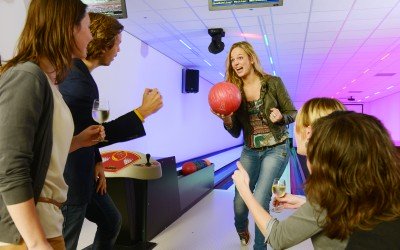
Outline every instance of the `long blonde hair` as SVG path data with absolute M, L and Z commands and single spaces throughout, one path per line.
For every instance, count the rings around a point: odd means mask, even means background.
M 61 82 L 67 74 L 72 64 L 72 52 L 76 45 L 74 37 L 74 27 L 79 26 L 86 13 L 86 5 L 79 0 L 32 0 L 28 9 L 26 22 L 18 42 L 16 55 L 0 69 L 0 73 L 20 63 L 31 61 L 38 64 L 41 58 L 47 58 L 54 68 L 56 72 L 56 78 L 57 82 Z
M 231 54 L 232 50 L 236 48 L 240 48 L 244 50 L 244 51 L 249 57 L 253 62 L 253 65 L 255 73 L 260 77 L 267 75 L 264 71 L 262 67 L 259 59 L 254 49 L 251 44 L 245 41 L 241 41 L 241 42 L 234 43 L 231 47 L 227 57 L 226 60 L 226 81 L 230 82 L 236 85 L 241 89 L 242 89 L 243 83 L 242 79 L 237 75 L 232 66 L 231 61 Z
M 319 118 L 326 116 L 335 111 L 343 111 L 347 108 L 338 100 L 333 98 L 321 97 L 317 97 L 309 100 L 302 106 L 297 114 L 296 119 L 296 124 L 295 129 L 298 134 L 302 134 L 301 130 L 309 126 L 315 121 Z

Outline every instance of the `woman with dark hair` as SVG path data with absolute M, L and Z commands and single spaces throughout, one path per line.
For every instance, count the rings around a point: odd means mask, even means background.
M 85 57 L 87 45 L 92 38 L 89 28 L 90 19 L 86 11 L 86 5 L 79 0 L 32 0 L 28 9 L 26 22 L 20 37 L 16 55 L 1 68 L 0 85 L 0 230 L 0 249 L 65 249 L 62 233 L 63 216 L 59 206 L 66 200 L 67 186 L 62 176 L 68 153 L 82 147 L 94 145 L 96 139 L 104 137 L 103 127 L 97 125 L 89 127 L 73 137 L 73 119 L 56 85 L 63 80 L 70 68 L 73 57 Z
M 400 197 L 397 192 L 400 188 L 400 160 L 389 134 L 380 121 L 372 116 L 351 112 L 343 111 L 333 113 L 316 121 L 312 124 L 312 134 L 307 144 L 307 152 L 308 166 L 311 174 L 307 180 L 305 190 L 308 201 L 303 205 L 291 216 L 280 222 L 270 216 L 255 200 L 248 188 L 248 175 L 238 161 L 239 170 L 235 171 L 233 178 L 238 189 L 254 217 L 257 224 L 267 238 L 267 242 L 275 249 L 283 249 L 297 244 L 306 239 L 311 238 L 315 249 L 344 249 L 352 233 L 358 230 L 369 230 L 375 227 L 400 220 Z M 397 240 L 394 236 L 391 240 Z
M 250 188 L 257 200 L 264 208 L 268 209 L 272 194 L 271 188 L 274 178 L 280 178 L 284 171 L 289 159 L 289 145 L 287 125 L 293 122 L 297 112 L 281 79 L 264 72 L 259 59 L 252 46 L 248 42 L 242 41 L 232 45 L 226 60 L 226 80 L 234 84 L 240 89 L 242 97 L 242 103 L 237 111 L 227 116 L 215 114 L 223 120 L 224 128 L 234 137 L 239 137 L 243 130 L 244 144 L 240 160 L 250 176 Z M 242 245 L 248 245 L 250 238 L 248 227 L 248 209 L 236 189 L 234 200 L 234 215 L 235 227 Z M 254 249 L 264 249 L 264 237 L 256 226 L 255 230 Z
M 389 226 L 396 221 L 397 229 L 399 231 L 400 208 L 400 158 L 388 132 L 380 121 L 372 116 L 349 112 L 343 114 L 335 113 L 320 122 L 313 123 L 313 133 L 307 148 L 307 156 L 312 172 L 307 181 L 305 190 L 310 203 L 319 205 L 318 214 L 326 213 L 323 226 L 323 231 L 328 237 L 343 240 L 347 238 L 355 231 L 367 231 L 383 225 Z M 388 243 L 382 242 L 382 247 L 396 240 L 398 250 L 399 248 L 398 232 Z

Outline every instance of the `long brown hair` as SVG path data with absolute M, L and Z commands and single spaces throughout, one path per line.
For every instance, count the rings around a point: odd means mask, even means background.
M 255 73 L 260 77 L 267 75 L 264 71 L 262 67 L 259 59 L 254 49 L 251 44 L 245 41 L 241 41 L 233 44 L 230 49 L 228 55 L 226 59 L 226 80 L 229 82 L 233 83 L 239 87 L 241 89 L 242 89 L 243 83 L 242 79 L 237 75 L 232 66 L 231 61 L 231 54 L 232 50 L 236 48 L 240 48 L 244 50 L 245 52 L 253 62 L 253 65 Z
M 357 229 L 366 230 L 371 229 L 380 222 L 393 220 L 400 217 L 400 158 L 388 132 L 380 121 L 373 116 L 346 111 L 339 111 L 317 120 L 313 125 L 313 131 L 307 149 L 307 157 L 313 173 L 308 177 L 305 190 L 309 201 L 320 206 L 327 213 L 323 226 L 325 234 L 331 238 L 344 239 Z
M 73 34 L 75 26 L 79 26 L 81 21 L 85 15 L 87 6 L 79 0 L 32 0 L 28 9 L 26 22 L 18 42 L 16 55 L 1 68 L 1 73 L 12 67 L 20 63 L 31 61 L 38 64 L 41 58 L 47 58 L 54 68 L 56 72 L 56 78 L 57 82 L 61 82 L 68 72 L 72 63 L 72 51 L 76 45 Z
M 87 55 L 86 59 L 89 60 L 94 59 L 98 59 L 106 51 L 111 49 L 114 45 L 117 35 L 123 31 L 124 25 L 120 24 L 118 20 L 113 17 L 98 13 L 89 13 L 90 19 L 91 21 L 90 28 L 93 38 L 93 40 L 88 44 L 87 51 Z

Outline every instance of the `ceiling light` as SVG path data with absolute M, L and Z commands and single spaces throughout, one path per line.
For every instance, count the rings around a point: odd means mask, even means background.
M 217 54 L 223 51 L 225 46 L 221 39 L 225 36 L 225 33 L 222 28 L 214 28 L 212 29 L 208 29 L 208 33 L 212 38 L 212 40 L 208 48 L 209 52 L 215 54 Z
M 203 59 L 204 62 L 206 63 L 210 66 L 212 66 L 211 63 L 210 64 L 207 60 Z
M 187 45 L 184 41 L 180 39 L 179 41 L 189 49 L 192 50 L 190 46 Z
M 269 46 L 269 43 L 267 35 L 264 35 L 264 43 L 267 45 L 265 46 Z
M 380 60 L 384 60 L 391 54 L 389 53 L 387 54 L 380 59 Z

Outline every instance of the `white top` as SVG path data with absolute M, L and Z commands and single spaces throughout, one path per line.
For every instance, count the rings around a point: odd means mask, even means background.
M 50 163 L 43 188 L 40 196 L 53 199 L 61 203 L 66 202 L 68 187 L 63 177 L 63 174 L 73 135 L 74 127 L 73 119 L 70 111 L 56 85 L 54 85 L 49 82 L 53 93 L 54 104 L 53 123 L 53 142 Z M 45 233 L 46 238 L 51 238 L 61 236 L 62 234 L 63 215 L 60 209 L 51 203 L 37 202 L 36 209 L 40 221 Z

